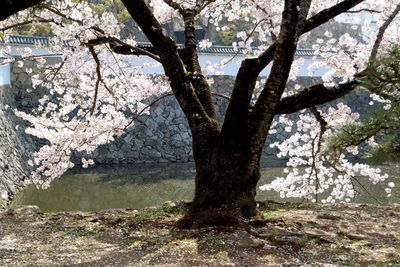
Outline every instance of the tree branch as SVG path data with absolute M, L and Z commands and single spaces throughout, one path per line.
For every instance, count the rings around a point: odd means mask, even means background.
M 327 22 L 338 15 L 345 12 L 349 10 L 365 0 L 345 0 L 331 7 L 321 11 L 307 20 L 301 33 L 302 34 L 306 33 L 310 31 Z M 271 62 L 276 48 L 276 41 L 270 47 L 259 56 L 258 68 L 260 72 Z
M 241 127 L 237 127 L 237 123 L 247 123 L 248 114 L 250 107 L 250 103 L 257 78 L 261 72 L 272 60 L 277 47 L 277 42 L 273 42 L 257 59 L 245 59 L 242 63 L 237 76 L 233 90 L 230 103 L 229 103 L 223 127 L 223 131 L 232 132 Z M 306 21 L 300 35 L 312 30 L 325 23 L 340 14 L 347 11 L 364 0 L 345 0 L 340 3 L 322 11 L 313 16 Z M 243 118 L 244 122 L 240 122 L 237 118 Z
M 71 17 L 67 16 L 57 9 L 53 7 L 47 5 L 43 5 L 43 8 L 46 9 L 51 12 L 61 17 L 62 17 L 71 21 L 73 21 L 79 24 L 79 25 L 83 25 L 83 22 L 80 20 L 75 19 Z
M 175 95 L 171 92 L 172 93 L 168 93 L 161 96 L 152 101 L 145 107 L 136 114 L 135 114 L 124 128 L 123 130 L 125 131 L 139 116 L 143 114 L 145 110 L 146 110 L 163 99 L 167 97 L 173 96 Z M 216 93 L 212 93 L 213 97 L 214 96 L 220 97 L 224 99 L 229 100 L 230 98 L 224 95 Z
M 96 72 L 97 78 L 95 86 L 95 92 L 92 106 L 90 110 L 90 115 L 93 115 L 94 112 L 96 107 L 98 94 L 99 86 L 101 79 L 101 75 L 100 62 L 96 53 L 93 46 L 89 46 L 89 50 L 92 56 L 96 63 Z
M 180 5 L 172 0 L 163 0 L 164 2 L 172 8 L 180 12 L 180 13 L 184 10 L 181 5 Z
M 227 96 L 222 94 L 216 93 L 212 93 L 213 96 L 220 97 L 221 98 L 229 101 L 230 99 L 231 98 Z
M 0 21 L 4 20 L 10 16 L 15 14 L 20 11 L 34 6 L 44 2 L 44 0 L 2 0 L 1 2 L 0 17 Z
M 252 3 L 267 16 L 269 17 L 268 23 L 269 23 L 271 29 L 275 28 L 274 27 L 274 24 L 272 19 L 268 11 L 264 10 L 266 9 L 262 7 L 256 2 L 257 1 L 251 0 Z M 273 32 L 272 30 L 268 31 L 270 32 L 272 41 L 275 42 L 277 38 L 277 37 Z M 264 18 L 263 20 L 265 21 L 268 20 Z
M 54 80 L 57 75 L 63 67 L 64 66 L 66 61 L 68 60 L 68 56 L 66 56 L 64 60 L 62 62 L 59 67 L 57 67 L 53 75 L 51 80 Z
M 216 1 L 214 0 L 196 0 L 196 6 L 195 11 L 196 9 L 197 14 L 201 14 L 199 13 L 210 4 Z
M 97 79 L 95 85 L 95 93 L 92 107 L 90 111 L 90 115 L 93 115 L 94 111 L 95 111 L 98 94 L 99 87 L 100 83 L 102 83 L 106 89 L 114 99 L 117 103 L 118 101 L 114 93 L 107 85 L 104 81 L 102 77 L 101 70 L 101 63 L 97 53 L 96 52 L 93 46 L 89 46 L 89 51 L 91 54 L 96 63 L 96 71 Z
M 250 131 L 252 136 L 252 141 L 258 149 L 262 149 L 260 141 L 264 144 L 266 134 L 272 121 L 275 111 L 286 85 L 294 58 L 298 40 L 303 30 L 306 20 L 311 2 L 311 0 L 307 1 L 286 0 L 282 18 L 282 24 L 277 43 L 277 47 L 274 54 L 273 63 L 270 74 L 264 87 L 250 115 Z
M 172 93 L 167 93 L 157 98 L 150 103 L 136 114 L 132 117 L 128 123 L 124 128 L 123 131 L 125 131 L 139 116 L 143 114 L 145 110 L 146 110 L 163 99 L 170 96 L 174 96 L 174 94 Z
M 322 138 L 327 129 L 328 124 L 324 119 L 321 114 L 316 108 L 317 107 L 313 106 L 309 108 L 309 109 L 314 116 L 318 122 L 320 126 L 320 133 L 314 137 L 313 141 L 312 142 L 312 164 L 311 168 L 312 168 L 309 176 L 308 178 L 309 182 L 314 171 L 315 173 L 315 180 L 316 178 L 315 187 L 316 192 L 315 197 L 317 203 L 318 201 L 318 191 L 320 187 L 320 185 L 318 173 L 318 169 L 316 165 L 316 159 L 318 154 L 320 153 L 322 141 Z M 318 137 L 317 148 L 315 151 L 315 144 L 314 144 Z
M 94 46 L 104 44 L 109 44 L 112 51 L 118 54 L 133 55 L 139 55 L 148 56 L 153 59 L 159 62 L 161 62 L 160 61 L 159 57 L 154 54 L 150 52 L 145 48 L 137 47 L 138 46 L 133 46 L 124 42 L 117 38 L 113 37 L 108 37 L 102 36 L 104 37 L 98 37 L 95 39 L 90 40 L 85 43 L 84 44 L 88 46 Z
M 361 9 L 352 11 L 350 11 L 350 10 L 344 13 L 348 13 L 352 14 L 364 12 L 375 13 L 381 13 L 381 11 L 374 10 L 366 8 Z
M 170 38 L 164 35 L 161 25 L 154 16 L 147 4 L 145 0 L 122 0 L 123 3 L 131 16 L 141 28 L 143 32 L 152 44 L 158 55 L 163 66 L 166 76 L 169 78 L 172 90 L 184 113 L 188 120 L 194 135 L 203 132 L 211 127 L 214 127 L 215 122 L 211 120 L 193 89 L 193 87 L 189 80 L 178 51 L 176 43 Z
M 207 81 L 202 72 L 196 49 L 197 47 L 197 42 L 195 34 L 195 18 L 197 14 L 196 10 L 192 9 L 185 9 L 180 11 L 184 20 L 185 48 L 180 51 L 180 56 L 185 65 L 185 67 L 190 74 L 191 80 L 190 80 L 200 101 L 209 117 L 216 120 L 216 111 L 214 105 L 212 101 L 211 90 Z
M 382 41 L 386 30 L 397 15 L 400 11 L 400 4 L 398 4 L 394 10 L 390 15 L 386 21 L 384 23 L 379 29 L 378 33 L 377 38 L 374 44 L 370 55 L 369 62 L 375 61 L 377 56 L 378 50 Z
M 34 20 L 29 20 L 22 22 L 11 25 L 1 28 L 0 27 L 0 31 L 4 32 L 5 31 L 13 28 L 30 24 L 35 22 L 46 23 L 54 22 L 54 20 L 44 19 L 32 19 Z
M 281 99 L 277 108 L 275 114 L 284 114 L 293 113 L 301 110 L 307 108 L 325 103 L 336 99 L 346 95 L 355 89 L 359 85 L 359 81 L 354 80 L 343 84 L 339 84 L 332 88 L 328 88 L 321 84 L 315 85 L 308 88 L 303 89 L 298 93 L 294 95 L 286 97 Z

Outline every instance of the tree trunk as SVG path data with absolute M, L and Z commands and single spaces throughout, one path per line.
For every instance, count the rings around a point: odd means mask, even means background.
M 208 24 L 204 29 L 205 31 L 205 35 L 204 39 L 208 39 L 211 42 L 215 42 L 216 36 L 217 35 L 216 26 L 213 24 L 208 22 Z
M 259 164 L 261 153 L 253 155 L 247 145 L 241 144 L 232 144 L 232 142 L 218 138 L 210 140 L 196 140 L 196 137 L 193 144 L 193 150 L 196 167 L 196 174 L 195 197 L 188 210 L 186 215 L 178 223 L 178 227 L 183 228 L 199 228 L 208 225 L 232 225 L 240 223 L 241 219 L 251 217 L 256 215 L 257 211 L 255 199 L 257 183 L 260 177 L 260 166 Z

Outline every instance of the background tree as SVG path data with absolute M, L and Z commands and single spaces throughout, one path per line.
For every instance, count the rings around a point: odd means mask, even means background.
M 314 117 L 302 116 L 302 127 L 311 133 L 301 141 L 310 144 L 306 150 L 295 134 L 294 142 L 281 148 L 293 156 L 288 166 L 310 165 L 305 174 L 296 173 L 296 168 L 286 180 L 276 182 L 268 188 L 278 190 L 285 196 L 292 194 L 309 198 L 333 186 L 334 200 L 344 202 L 353 196 L 352 179 L 356 173 L 367 176 L 374 182 L 383 181 L 387 176 L 379 174 L 379 170 L 351 163 L 341 155 L 337 158 L 323 157 L 324 142 L 335 127 L 340 126 L 357 117 L 343 104 L 323 115 L 315 106 L 342 97 L 357 88 L 369 69 L 368 56 L 371 49 L 374 55 L 379 47 L 398 38 L 398 33 L 382 38 L 386 30 L 395 31 L 397 23 L 392 23 L 400 8 L 394 1 L 364 1 L 360 0 L 328 1 L 273 0 L 267 1 L 212 1 L 207 0 L 187 1 L 152 1 L 150 7 L 145 0 L 122 0 L 128 13 L 139 26 L 152 45 L 150 49 L 138 46 L 134 39 L 120 39 L 121 26 L 112 14 L 105 12 L 99 15 L 85 2 L 49 2 L 42 4 L 41 8 L 20 13 L 1 25 L 4 32 L 17 25 L 44 22 L 52 26 L 54 46 L 49 48 L 52 52 L 64 54 L 64 61 L 57 66 L 47 66 L 45 72 L 34 80 L 34 85 L 43 84 L 50 88 L 50 93 L 63 100 L 57 102 L 45 95 L 35 115 L 16 112 L 34 125 L 27 132 L 50 141 L 51 145 L 41 147 L 31 164 L 37 167 L 32 176 L 32 182 L 46 187 L 52 178 L 58 177 L 67 169 L 73 167 L 70 157 L 73 151 L 91 152 L 100 145 L 113 140 L 113 135 L 122 133 L 149 106 L 142 100 L 155 93 L 162 96 L 151 101 L 150 105 L 171 94 L 175 96 L 187 119 L 192 132 L 194 158 L 196 167 L 195 196 L 186 215 L 179 223 L 179 227 L 200 227 L 205 225 L 238 223 L 243 218 L 257 214 L 255 199 L 256 186 L 260 176 L 260 159 L 266 138 L 273 125 L 274 115 L 291 113 L 309 108 Z M 223 123 L 218 122 L 213 101 L 211 87 L 198 60 L 195 27 L 196 20 L 202 13 L 210 17 L 216 25 L 225 18 L 229 20 L 246 17 L 254 21 L 255 25 L 250 37 L 244 32 L 240 37 L 243 41 L 238 44 L 241 52 L 253 55 L 243 60 L 237 75 Z M 370 24 L 363 25 L 369 29 L 366 43 L 361 43 L 347 34 L 336 40 L 329 40 L 315 48 L 324 62 L 312 67 L 327 67 L 331 69 L 323 78 L 325 83 L 305 88 L 299 87 L 296 92 L 285 92 L 288 80 L 295 78 L 297 62 L 294 57 L 297 46 L 302 36 L 339 15 L 347 12 L 351 14 L 378 10 L 372 13 L 380 30 L 377 36 Z M 181 19 L 185 30 L 185 43 L 182 49 L 166 34 L 160 25 L 175 17 Z M 142 73 L 143 66 L 133 66 L 132 57 L 140 55 L 150 57 L 161 64 L 166 76 L 150 77 Z M 262 86 L 256 81 L 260 74 L 270 64 L 272 70 Z M 260 44 L 256 52 L 250 46 L 250 38 L 257 38 Z M 334 76 L 343 78 L 339 84 L 334 83 Z M 93 161 L 82 159 L 85 167 Z M 338 178 L 333 177 L 331 169 L 339 173 Z M 322 160 L 326 160 L 330 167 L 326 168 Z M 43 59 L 37 58 L 38 63 L 44 65 Z M 323 124 L 328 117 L 330 125 Z M 133 113 L 138 114 L 133 117 L 125 116 Z M 24 49 L 23 56 L 30 54 Z M 307 153 L 294 149 L 296 146 Z M 68 39 L 68 48 L 63 44 Z
M 371 112 L 369 117 L 363 120 L 354 122 L 354 124 L 346 125 L 335 135 L 330 138 L 328 152 L 332 153 L 341 154 L 347 147 L 361 144 L 366 142 L 370 143 L 370 149 L 365 152 L 365 156 L 370 157 L 378 161 L 395 160 L 399 158 L 400 152 L 400 53 L 400 49 L 399 45 L 395 44 L 386 51 L 383 52 L 371 65 L 366 74 L 361 81 L 361 86 L 371 91 L 375 100 L 369 103 L 376 106 Z

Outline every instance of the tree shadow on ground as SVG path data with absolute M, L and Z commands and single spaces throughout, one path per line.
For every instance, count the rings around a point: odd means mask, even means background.
M 169 203 L 157 208 L 150 208 L 138 211 L 128 209 L 86 213 L 61 213 L 40 215 L 37 219 L 30 220 L 2 215 L 0 219 L 0 264 L 5 266 L 12 261 L 17 262 L 21 266 L 37 265 L 92 266 L 255 266 L 270 266 L 298 264 L 345 266 L 368 266 L 372 265 L 395 266 L 400 263 L 400 240 L 399 229 L 400 205 L 389 206 L 353 205 L 338 207 L 333 206 L 269 203 L 262 208 L 259 216 L 242 225 L 234 227 L 210 227 L 194 230 L 180 230 L 174 228 L 176 220 L 181 217 L 185 210 L 185 203 L 176 204 Z

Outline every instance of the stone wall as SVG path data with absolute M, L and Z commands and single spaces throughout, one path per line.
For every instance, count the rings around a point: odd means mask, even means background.
M 183 162 L 192 161 L 191 134 L 188 124 L 176 100 L 172 97 L 164 99 L 154 106 L 150 108 L 150 114 L 139 117 L 133 126 L 128 129 L 127 133 L 115 139 L 116 141 L 97 149 L 91 157 L 98 163 L 114 164 L 172 162 Z M 367 92 L 361 91 L 357 91 L 345 97 L 339 101 L 337 100 L 323 106 L 321 110 L 325 111 L 331 106 L 336 106 L 337 103 L 342 102 L 351 106 L 353 110 L 361 113 L 365 113 L 369 99 Z M 234 81 L 233 76 L 214 76 L 213 90 L 221 94 L 229 95 L 231 89 Z M 278 126 L 276 134 L 268 136 L 265 148 L 264 153 L 272 155 L 276 154 L 276 149 L 268 146 L 275 141 L 283 141 L 292 134 L 285 131 L 283 126 Z M 215 97 L 218 116 L 221 122 L 228 103 L 226 99 Z M 314 84 L 319 79 L 304 77 L 299 79 L 300 83 L 306 85 Z M 297 114 L 286 115 L 295 121 L 299 118 Z
M 192 160 L 191 133 L 186 120 L 175 98 L 169 97 L 162 100 L 150 108 L 150 114 L 140 116 L 132 127 L 124 134 L 111 143 L 98 148 L 92 155 L 86 156 L 94 159 L 99 164 L 130 164 L 168 162 L 186 162 Z M 0 209 L 4 208 L 22 187 L 30 171 L 27 162 L 32 152 L 42 145 L 45 141 L 26 135 L 23 130 L 30 124 L 16 117 L 11 110 L 15 108 L 29 112 L 36 107 L 39 99 L 46 89 L 36 90 L 30 93 L 25 90 L 31 87 L 31 80 L 25 68 L 28 68 L 34 72 L 40 71 L 33 62 L 29 62 L 22 68 L 13 65 L 11 76 L 12 86 L 0 87 Z M 357 91 L 339 100 L 350 105 L 356 111 L 364 114 L 369 98 L 368 93 L 361 91 Z M 228 76 L 214 76 L 213 91 L 226 95 L 229 95 L 234 82 L 234 77 Z M 286 139 L 291 134 L 284 131 L 284 126 L 278 126 L 278 133 L 268 136 L 265 153 L 276 154 L 275 150 L 268 147 L 270 143 Z M 215 97 L 219 120 L 222 120 L 228 103 L 225 98 Z M 297 82 L 306 86 L 318 82 L 318 78 L 299 77 Z M 340 101 L 338 100 L 323 106 L 324 111 L 330 106 L 334 106 Z M 289 115 L 292 119 L 296 120 L 298 115 Z
M 140 116 L 124 135 L 117 137 L 115 141 L 100 147 L 91 155 L 85 155 L 85 157 L 94 159 L 96 163 L 103 164 L 121 164 L 144 163 L 173 162 L 187 162 L 192 160 L 191 137 L 191 133 L 187 122 L 175 98 L 169 97 L 160 101 L 155 105 L 150 108 L 150 114 Z M 26 88 L 31 87 L 31 81 L 23 68 L 30 68 L 34 71 L 39 71 L 33 63 L 28 63 L 22 68 L 15 66 L 12 69 L 12 79 L 15 99 L 18 104 L 18 108 L 28 112 L 37 105 L 37 101 L 44 90 L 36 90 L 32 93 L 26 92 Z M 359 91 L 351 94 L 338 101 L 338 100 L 325 105 L 322 110 L 326 110 L 330 106 L 334 106 L 341 101 L 352 106 L 355 111 L 362 112 L 369 100 L 369 95 L 365 92 Z M 213 91 L 225 95 L 229 96 L 232 87 L 234 82 L 234 77 L 230 76 L 214 76 Z M 268 136 L 266 147 L 264 152 L 268 154 L 276 154 L 274 149 L 269 148 L 269 144 L 277 141 L 281 141 L 287 138 L 291 134 L 284 131 L 284 126 L 278 126 L 278 133 Z M 228 103 L 226 99 L 219 97 L 213 97 L 216 103 L 218 116 L 221 122 Z M 301 84 L 307 86 L 320 82 L 320 78 L 310 77 L 298 77 L 296 82 Z M 35 144 L 40 144 L 44 141 L 35 139 Z M 297 115 L 289 115 L 290 118 L 297 120 Z M 294 84 L 289 84 L 290 88 Z
M 34 143 L 31 138 L 24 133 L 24 123 L 14 115 L 12 110 L 15 106 L 14 98 L 12 98 L 12 92 L 10 87 L 4 87 L 0 87 L 0 210 L 4 209 L 11 200 L 14 195 L 23 187 L 24 181 L 28 176 L 30 171 L 26 163 L 29 159 L 31 152 L 35 151 Z

